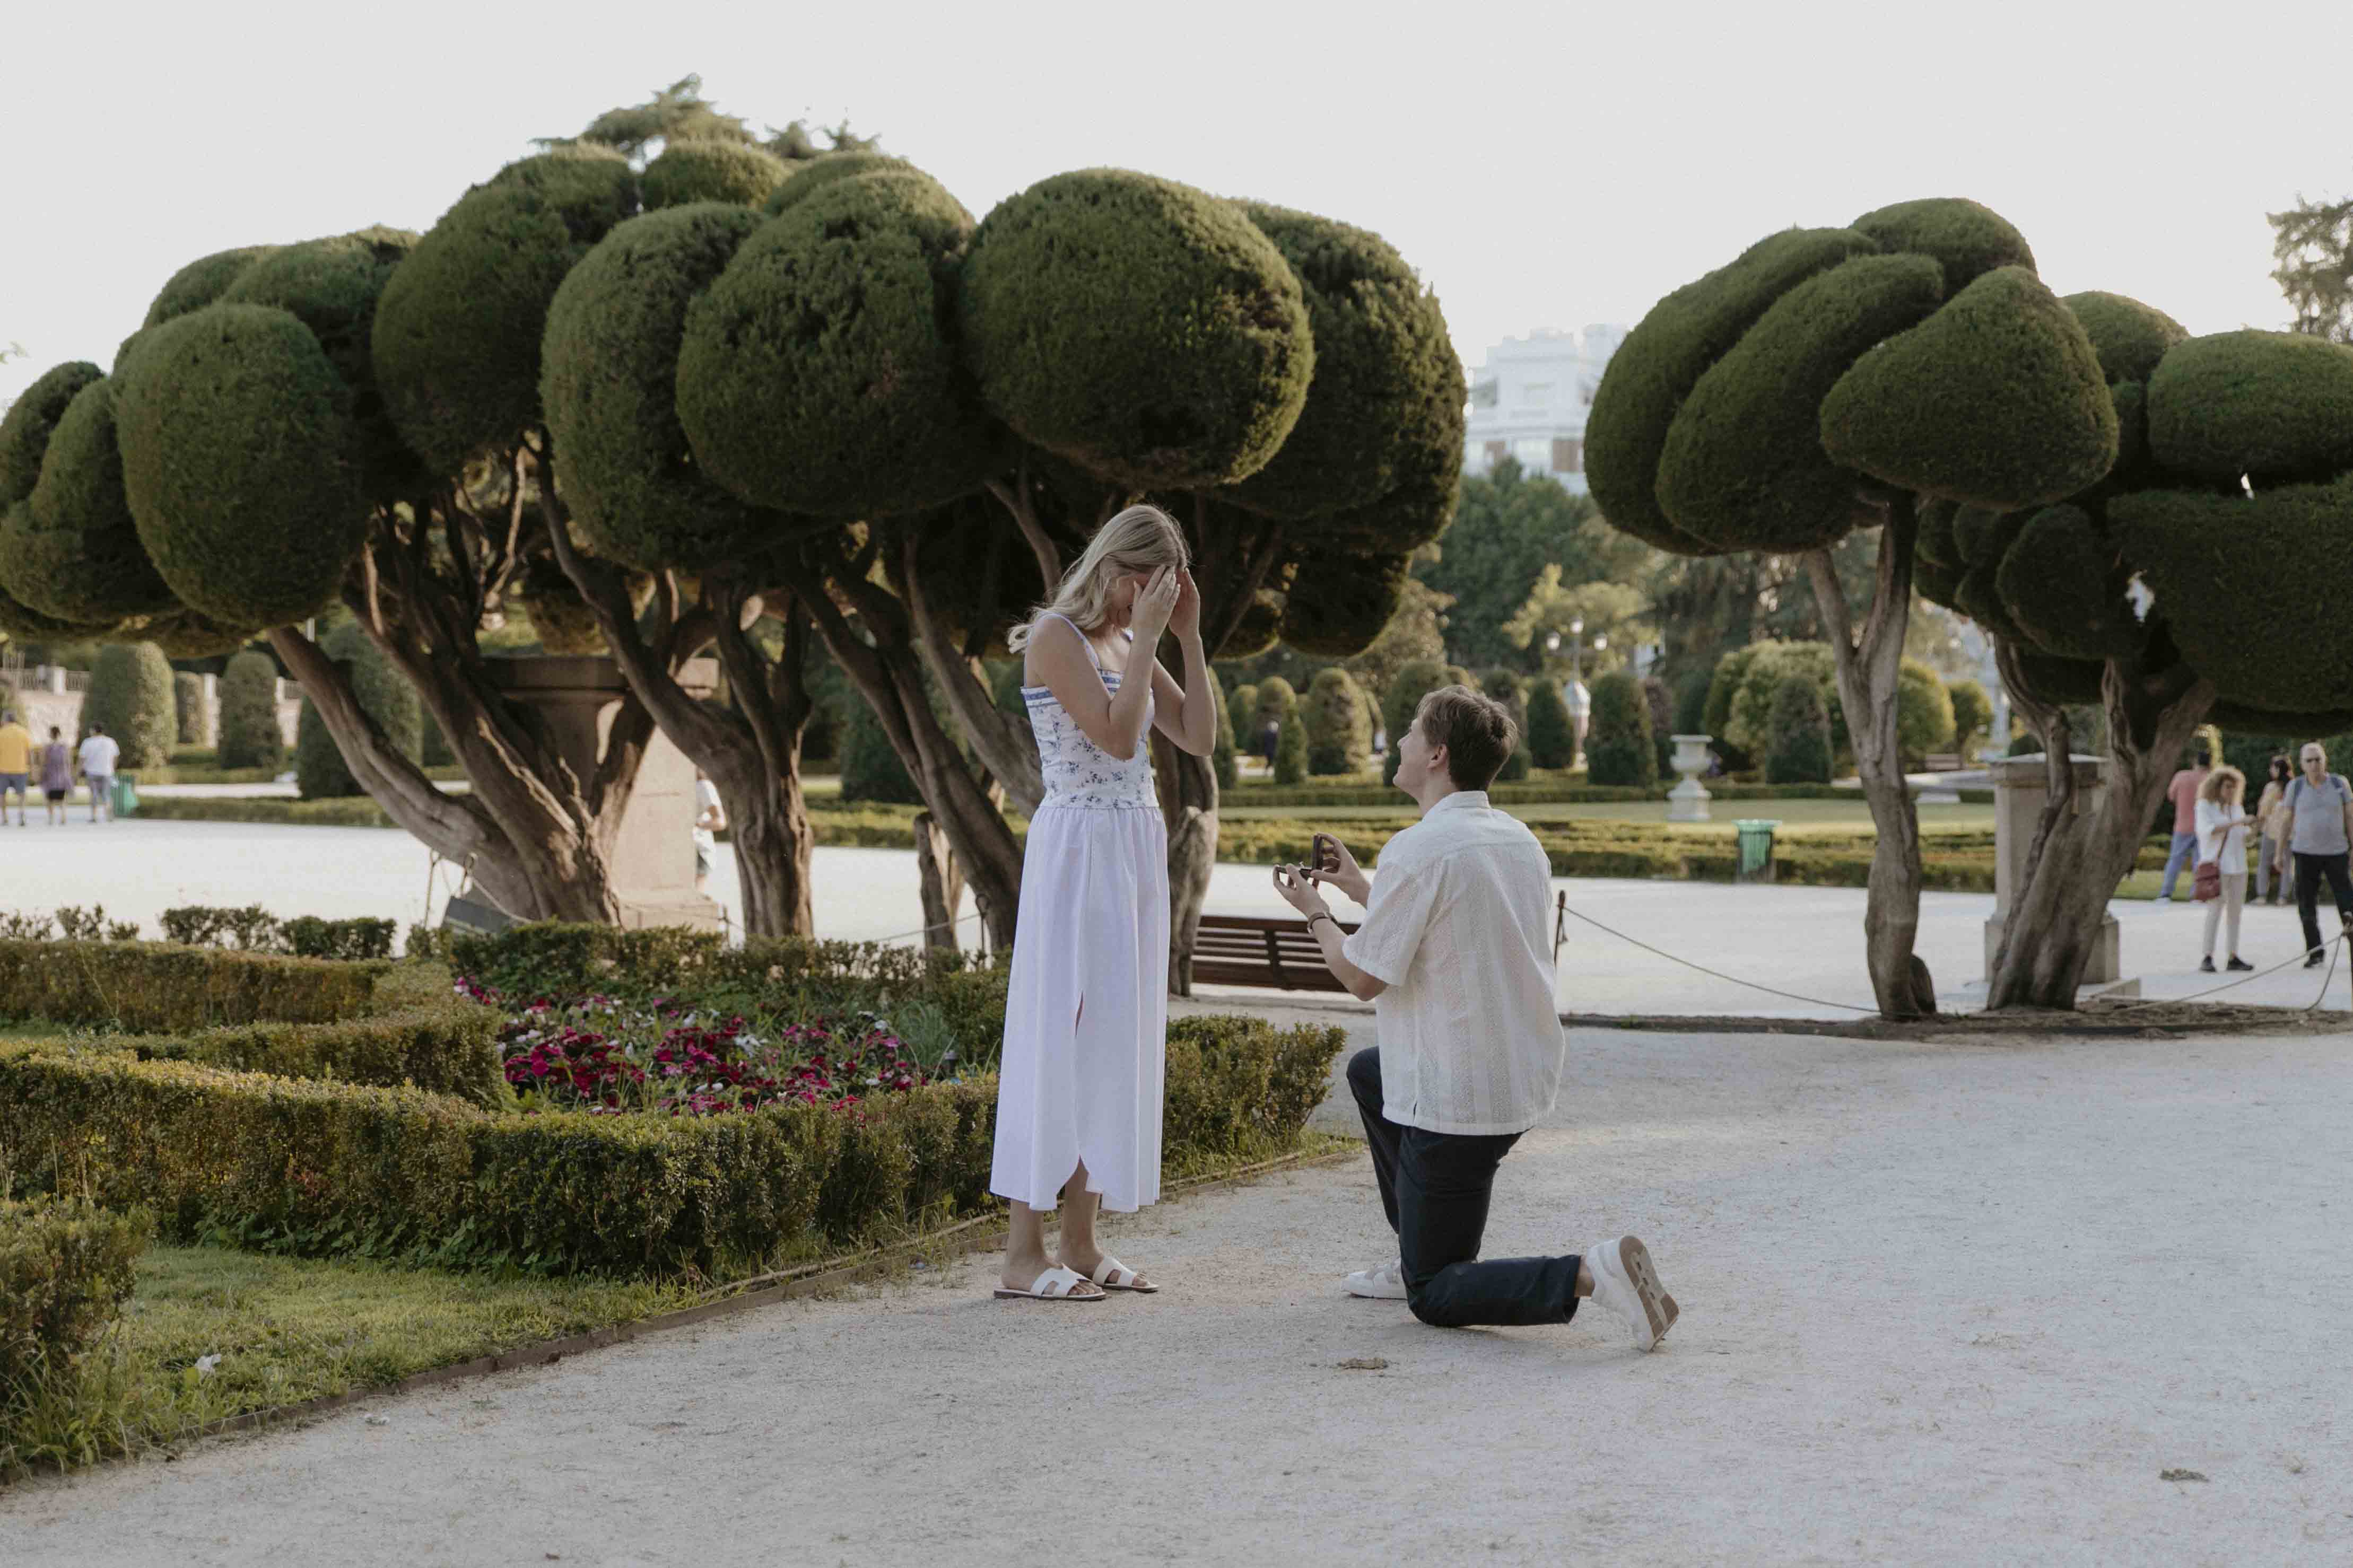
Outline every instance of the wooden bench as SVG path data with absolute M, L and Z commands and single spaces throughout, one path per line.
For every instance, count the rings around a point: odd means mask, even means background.
M 1195 945 L 1193 977 L 1197 983 L 1261 986 L 1290 990 L 1341 992 L 1345 989 L 1325 966 L 1318 943 L 1302 919 L 1208 914 L 1200 916 Z M 1356 931 L 1356 924 L 1338 922 L 1345 934 Z
M 1192 976 L 1197 983 L 1260 986 L 1290 990 L 1341 992 L 1345 989 L 1326 967 L 1319 945 L 1303 919 L 1203 914 L 1198 921 Z M 1556 894 L 1553 942 L 1555 958 L 1567 937 L 1567 896 L 1565 890 Z M 1354 933 L 1358 924 L 1338 921 L 1343 933 Z
M 1927 754 L 1924 759 L 1924 771 L 1930 773 L 1947 773 L 1963 771 L 1966 765 L 1960 754 Z

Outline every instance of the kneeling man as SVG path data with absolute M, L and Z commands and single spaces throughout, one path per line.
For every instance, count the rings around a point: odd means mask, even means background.
M 1565 1323 L 1588 1295 L 1625 1321 L 1640 1349 L 1653 1349 L 1678 1316 L 1642 1241 L 1630 1236 L 1599 1242 L 1580 1255 L 1479 1260 L 1496 1167 L 1518 1138 L 1554 1108 L 1567 1046 L 1555 1003 L 1555 968 L 1547 924 L 1551 873 L 1547 856 L 1524 823 L 1491 806 L 1484 790 L 1516 745 L 1516 726 L 1503 704 L 1457 685 L 1429 693 L 1399 745 L 1396 784 L 1416 799 L 1422 817 L 1381 849 L 1377 879 L 1366 876 L 1345 848 L 1325 837 L 1316 868 L 1277 868 L 1277 887 L 1309 920 L 1329 969 L 1352 994 L 1377 1004 L 1377 1045 L 1356 1055 L 1346 1071 L 1366 1130 L 1386 1215 L 1398 1237 L 1399 1261 L 1349 1277 L 1355 1294 L 1404 1300 L 1420 1321 L 1440 1326 Z M 1327 882 L 1368 910 L 1359 931 L 1344 938 L 1316 884 Z

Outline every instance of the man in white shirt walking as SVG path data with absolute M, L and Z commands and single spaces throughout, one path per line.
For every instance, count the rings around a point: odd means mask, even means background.
M 94 725 L 79 750 L 79 766 L 90 791 L 91 822 L 101 821 L 101 810 L 105 811 L 110 821 L 111 815 L 109 795 L 120 752 L 117 743 L 106 735 L 102 725 Z
M 1548 917 L 1550 861 L 1525 824 L 1490 805 L 1484 789 L 1514 749 L 1517 731 L 1506 708 L 1460 685 L 1430 693 L 1400 742 L 1396 784 L 1414 796 L 1423 818 L 1384 847 L 1376 881 L 1341 847 L 1316 868 L 1277 868 L 1277 887 L 1308 918 L 1330 971 L 1354 996 L 1376 1002 L 1378 1044 L 1353 1058 L 1346 1073 L 1364 1120 L 1387 1217 L 1398 1237 L 1399 1262 L 1349 1276 L 1355 1295 L 1406 1300 L 1419 1320 L 1436 1325 L 1565 1323 L 1588 1295 L 1620 1317 L 1641 1349 L 1653 1349 L 1678 1316 L 1640 1238 L 1620 1236 L 1573 1256 L 1479 1260 L 1495 1171 L 1516 1140 L 1554 1108 L 1567 1047 L 1556 1007 Z M 1368 910 L 1360 930 L 1345 939 L 1315 884 L 1327 882 Z

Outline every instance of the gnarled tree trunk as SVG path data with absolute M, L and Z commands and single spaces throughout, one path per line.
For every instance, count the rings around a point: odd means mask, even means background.
M 2052 789 L 2027 858 L 2021 886 L 2012 900 L 1989 984 L 1988 1009 L 2018 1006 L 2071 1009 L 2116 889 L 2131 868 L 2183 748 L 2213 705 L 2215 689 L 2178 664 L 2153 676 L 2136 660 L 2109 660 L 2103 677 L 2103 694 L 2110 738 L 2109 773 L 2090 812 L 2073 810 L 2073 771 L 2066 757 L 2073 740 L 2059 705 L 2040 700 L 2022 680 L 2014 650 L 2002 646 L 1998 654 L 2014 705 L 2026 712 L 2044 741 Z
M 623 678 L 656 724 L 711 779 L 727 816 L 749 936 L 813 936 L 812 866 L 814 839 L 800 773 L 801 745 L 814 705 L 803 679 L 809 623 L 798 606 L 784 595 L 782 651 L 773 661 L 754 643 L 749 631 L 771 607 L 730 571 L 714 571 L 701 577 L 697 605 L 683 605 L 674 574 L 661 579 L 650 621 L 641 623 L 619 569 L 578 553 L 558 509 L 549 531 L 556 559 L 594 614 Z M 728 678 L 733 704 L 723 705 L 690 693 L 676 677 L 687 659 L 706 645 L 715 646 Z
M 1891 1018 L 1926 1016 L 1936 1011 L 1932 976 L 1915 951 L 1922 877 L 1916 813 L 1905 779 L 1898 741 L 1898 687 L 1909 612 L 1916 515 L 1912 497 L 1891 500 L 1880 541 L 1873 603 L 1859 637 L 1851 628 L 1852 617 L 1829 551 L 1810 551 L 1804 560 L 1834 655 L 1840 696 L 1861 782 L 1877 831 L 1867 890 L 1865 929 L 1868 970 L 1882 1015 Z

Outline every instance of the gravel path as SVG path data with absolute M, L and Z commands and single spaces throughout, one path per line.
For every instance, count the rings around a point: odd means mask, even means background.
M 2346 1153 L 2353 1096 L 2347 1037 L 1905 1046 L 1816 1037 L 1577 1033 L 1564 1109 L 1506 1161 L 1489 1251 L 1560 1249 L 1627 1227 L 1647 1237 L 1686 1316 L 1658 1354 L 1634 1353 L 1598 1312 L 1560 1329 L 1443 1332 L 1335 1286 L 1388 1245 L 1363 1158 L 1170 1204 L 1119 1225 L 1113 1247 L 1169 1287 L 1161 1297 L 1058 1308 L 987 1300 L 988 1258 L 842 1299 L 778 1306 L 578 1359 L 342 1412 L 307 1429 L 200 1445 L 185 1457 L 0 1491 L 0 1563 L 2344 1563 L 2353 1552 Z

